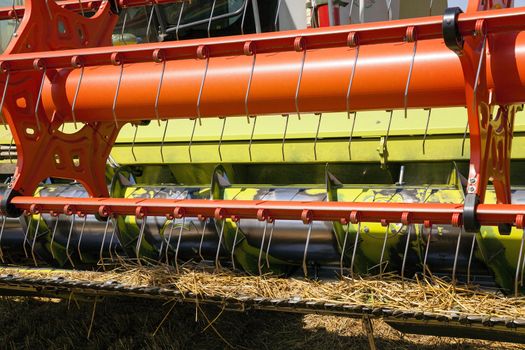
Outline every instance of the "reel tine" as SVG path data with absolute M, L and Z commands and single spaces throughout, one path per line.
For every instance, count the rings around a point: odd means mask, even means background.
M 390 224 L 388 222 L 386 225 L 385 236 L 383 242 L 380 258 L 379 268 L 380 274 L 379 272 L 379 277 L 381 280 L 384 271 L 383 264 L 384 255 L 388 238 L 390 228 Z
M 393 110 L 387 110 L 388 113 L 390 113 L 388 125 L 385 137 L 384 146 L 386 150 L 387 148 L 387 144 L 390 132 L 392 120 L 393 118 Z
M 29 215 L 29 220 L 26 231 L 24 237 L 23 247 L 24 253 L 26 258 L 29 258 L 29 255 L 26 248 L 26 244 L 28 243 L 28 237 L 30 229 L 32 222 L 32 215 Z
M 208 38 L 212 37 L 211 36 L 211 24 L 212 22 L 215 9 L 216 3 L 217 0 L 213 0 L 212 6 L 209 19 L 208 21 L 208 25 L 207 30 Z
M 314 144 L 314 159 L 317 160 L 317 147 L 318 137 L 319 135 L 322 118 L 322 113 L 316 113 L 318 116 L 318 123 L 315 137 Z
M 232 247 L 231 257 L 232 265 L 232 269 L 234 270 L 236 269 L 235 262 L 235 250 L 237 243 L 238 234 L 240 229 L 240 221 L 238 221 L 237 224 L 236 230 Z
M 205 234 L 206 229 L 208 220 L 206 217 L 203 221 L 203 227 L 201 235 L 201 237 L 199 245 L 198 253 L 201 260 L 205 260 L 202 254 L 202 248 L 204 240 Z
M 2 222 L 0 230 L 0 261 L 3 263 L 5 263 L 4 256 L 4 254 L 2 246 L 2 240 L 3 234 L 5 227 L 6 221 L 6 217 L 4 214 L 2 217 Z
M 460 246 L 462 233 L 463 231 L 463 227 L 461 226 L 460 225 L 459 230 L 460 230 L 458 236 L 455 254 L 453 266 L 452 275 L 452 284 L 455 285 L 456 283 L 456 278 L 457 258 L 458 260 Z
M 202 59 L 206 59 L 205 67 L 199 91 L 197 102 L 197 117 L 199 121 L 199 125 L 202 125 L 201 116 L 201 101 L 205 84 L 207 76 L 209 65 L 209 55 L 207 50 L 204 46 L 200 46 L 197 51 L 197 54 L 198 58 Z
M 218 150 L 219 157 L 221 162 L 223 161 L 222 153 L 221 150 L 223 139 L 225 128 L 227 118 L 223 117 L 222 116 L 223 121 L 222 128 L 219 141 Z
M 43 88 L 45 82 L 46 74 L 46 69 L 45 65 L 43 66 L 38 65 L 38 63 L 35 63 L 35 68 L 42 71 L 42 76 L 38 94 L 36 102 L 34 111 L 37 130 L 39 131 L 41 130 L 39 117 L 38 116 L 39 107 L 41 100 Z
M 432 109 L 430 108 L 428 108 L 424 109 L 428 111 L 428 113 L 427 120 L 424 135 L 422 145 L 422 151 L 424 155 L 425 153 L 425 147 L 426 141 L 428 134 L 429 124 L 431 116 Z
M 426 245 L 424 258 L 423 265 L 423 274 L 424 278 L 426 276 L 427 266 L 427 261 L 430 244 L 432 235 L 432 224 L 430 224 L 428 228 L 428 232 L 427 243 Z
M 470 278 L 471 268 L 471 264 L 474 253 L 476 242 L 476 234 L 473 234 L 472 244 L 471 245 L 471 249 L 468 262 L 467 271 L 467 284 L 470 284 Z
M 113 0 L 113 4 L 116 12 L 117 14 L 121 14 L 120 13 L 119 7 L 118 0 Z
M 277 25 L 279 18 L 280 12 L 282 1 L 283 0 L 278 0 L 277 8 L 276 10 L 276 14 L 274 22 L 274 31 L 278 31 Z
M 429 9 L 429 16 L 433 15 L 432 14 L 433 0 L 430 0 Z
M 241 21 L 241 35 L 244 35 L 244 26 L 246 14 L 247 13 L 248 3 L 251 0 L 245 0 L 243 7 L 244 5 L 243 13 Z
M 123 16 L 123 21 L 121 31 L 121 40 L 123 45 L 127 45 L 126 41 L 125 43 L 124 35 L 125 29 L 127 22 L 128 13 L 128 9 L 126 6 L 123 11 L 124 17 Z
M 467 135 L 469 128 L 469 124 L 467 119 L 467 123 L 464 131 L 462 143 L 461 154 L 463 157 L 465 149 L 465 144 Z
M 307 254 L 310 240 L 313 223 L 313 221 L 310 221 L 309 223 L 307 235 L 306 239 L 302 265 L 304 275 L 306 278 L 308 274 L 307 263 Z
M 289 119 L 289 114 L 285 114 L 282 116 L 286 118 L 285 126 L 283 134 L 282 145 L 281 149 L 282 153 L 282 158 L 284 162 L 285 160 L 285 148 L 286 136 L 288 127 Z
M 119 127 L 118 120 L 116 112 L 117 102 L 119 94 L 122 79 L 124 66 L 123 62 L 117 61 L 114 62 L 120 66 L 120 70 L 119 79 L 117 83 L 115 94 L 112 107 L 112 113 L 115 124 L 117 128 Z
M 80 5 L 81 14 L 84 18 L 85 14 L 84 12 L 82 0 L 78 0 L 79 5 Z
M 252 155 L 252 151 L 253 139 L 254 134 L 257 121 L 257 116 L 253 116 L 254 120 L 251 133 L 249 142 L 249 146 L 248 151 L 249 149 L 249 154 L 250 162 L 253 161 Z
M 405 285 L 405 279 L 404 275 L 406 263 L 406 259 L 408 254 L 408 251 L 410 243 L 410 238 L 412 229 L 412 225 L 410 224 L 408 224 L 407 231 L 407 235 L 405 247 L 402 264 L 401 271 L 401 275 L 402 285 L 403 289 Z
M 417 49 L 417 44 L 416 31 L 415 27 L 412 26 L 407 28 L 405 41 L 409 42 L 413 42 L 413 51 L 410 65 L 409 70 L 407 81 L 404 94 L 404 113 L 405 119 L 407 118 L 408 98 L 408 92 L 410 85 Z M 389 5 L 389 17 L 391 21 L 392 11 Z M 389 0 L 387 0 L 388 4 Z
M 162 163 L 165 163 L 165 159 L 163 150 L 164 148 L 165 140 L 169 123 L 169 119 L 168 118 L 165 122 L 165 125 L 161 142 L 160 151 Z
M 360 23 L 365 23 L 365 11 L 366 7 L 365 4 L 365 0 L 359 0 L 359 19 Z
M 272 224 L 270 231 L 268 242 L 266 249 L 266 253 L 265 257 L 266 263 L 267 268 L 270 269 L 269 254 L 271 243 L 275 226 L 275 221 L 273 221 Z
M 386 0 L 387 12 L 389 22 L 390 21 L 392 20 L 392 11 L 391 4 L 392 0 Z
M 163 61 L 162 62 L 161 74 L 157 88 L 157 91 L 155 101 L 155 105 L 154 109 L 155 111 L 155 115 L 159 125 L 160 127 L 160 121 L 161 119 L 159 113 L 159 108 L 160 96 L 163 83 L 163 79 L 165 74 L 166 63 L 166 59 L 159 54 L 155 57 L 157 57 L 155 61 L 160 64 L 159 60 Z
M 353 120 L 348 142 L 348 149 L 349 159 L 351 160 L 352 158 L 351 147 L 353 136 L 356 120 L 357 116 L 357 112 L 354 112 L 354 116 Z M 350 118 L 350 113 L 348 116 L 349 120 Z
M 83 221 L 80 232 L 79 239 L 77 246 L 77 250 L 79 255 L 80 261 L 83 262 L 83 259 L 81 249 L 81 243 L 83 236 L 84 231 L 87 219 L 87 215 L 84 215 L 83 217 Z
M 352 281 L 354 278 L 354 265 L 357 248 L 359 241 L 359 237 L 361 229 L 361 223 L 360 220 L 357 224 L 357 230 L 355 239 L 354 244 L 351 261 L 350 271 Z
M 245 112 L 247 119 L 248 123 L 250 123 L 250 117 L 248 105 L 251 88 L 253 77 L 256 61 L 256 52 L 253 46 L 251 40 L 250 42 L 246 42 L 244 46 L 244 54 L 249 56 L 249 55 L 253 56 L 252 65 L 250 72 L 250 75 L 248 80 L 246 93 L 245 96 Z M 249 0 L 246 0 L 246 4 L 247 2 Z
M 71 111 L 73 121 L 74 125 L 74 128 L 77 129 L 76 114 L 75 109 L 80 89 L 80 88 L 84 73 L 84 65 L 80 63 L 80 73 L 78 82 L 76 88 L 75 93 L 72 104 Z
M 301 116 L 299 108 L 299 96 L 300 90 L 303 74 L 306 57 L 306 53 L 307 51 L 305 47 L 305 43 L 303 38 L 301 37 L 296 37 L 294 43 L 294 47 L 295 51 L 299 52 L 303 52 L 301 63 L 301 67 L 299 73 L 297 83 L 295 95 L 295 106 L 297 115 L 299 120 L 301 119 Z
M 149 44 L 150 42 L 150 33 L 153 16 L 155 12 L 156 4 L 154 4 L 151 6 L 151 10 L 149 15 L 149 17 L 147 12 L 147 8 L 145 5 L 144 7 L 146 14 L 147 18 L 148 17 L 148 21 L 146 31 L 146 37 Z
M 197 119 L 195 118 L 194 117 L 194 121 L 190 138 L 188 147 L 188 151 L 190 163 L 193 161 L 192 156 L 191 150 L 193 143 L 194 136 L 196 128 L 197 123 Z
M 344 275 L 344 265 L 343 267 L 345 252 L 346 252 L 346 248 L 348 237 L 350 226 L 350 222 L 348 222 L 346 230 L 341 253 L 340 262 L 340 273 L 341 279 Z
M 136 158 L 135 149 L 134 151 L 137 136 L 139 124 L 135 124 L 135 129 L 133 138 L 131 148 L 131 152 L 133 157 L 136 162 L 137 160 L 137 156 Z
M 3 107 L 5 102 L 7 90 L 9 83 L 10 77 L 10 73 L 9 69 L 7 69 L 6 74 L 7 74 L 5 83 L 3 91 L 2 96 L 0 103 L 0 114 L 1 120 L 3 124 L 5 129 L 8 130 L 6 121 L 4 117 L 3 111 Z
M 37 219 L 37 223 L 31 246 L 31 252 L 33 260 L 35 267 L 38 267 L 38 263 L 35 254 L 35 250 L 36 240 L 37 238 L 40 225 L 40 219 L 41 218 Z
M 103 237 L 100 248 L 99 253 L 99 261 L 104 271 L 105 271 L 105 267 L 103 254 L 103 250 L 106 238 L 107 232 L 109 226 L 110 218 L 108 217 L 106 221 L 105 229 L 104 230 Z
M 19 26 L 20 20 L 16 11 L 15 6 L 15 0 L 13 0 L 12 3 L 12 9 L 15 21 L 14 31 L 13 32 L 12 36 L 16 36 L 17 31 Z
M 176 272 L 179 273 L 178 257 L 178 253 L 179 253 L 182 236 L 184 228 L 185 222 L 186 217 L 182 217 L 182 221 L 177 242 L 175 253 L 175 258 L 174 256 Z
M 114 239 L 116 232 L 117 226 L 114 221 L 112 216 L 111 220 L 112 226 L 112 232 L 108 248 L 108 252 L 110 257 L 110 260 L 113 261 L 115 260 L 113 256 L 112 250 Z M 116 254 L 116 251 L 115 252 Z
M 59 214 L 55 214 L 57 215 L 51 215 L 55 217 L 55 222 L 51 238 L 50 244 L 50 248 L 53 259 L 56 260 L 56 257 L 53 249 L 53 245 L 56 232 L 59 221 Z
M 179 38 L 179 32 L 180 24 L 182 16 L 184 10 L 185 2 L 183 2 L 185 1 L 181 2 L 181 5 L 177 22 L 176 27 L 175 33 L 176 35 L 176 39 L 178 42 Z
M 217 248 L 215 259 L 215 270 L 218 271 L 220 270 L 221 266 L 219 260 L 219 258 L 221 247 L 224 231 L 224 230 L 226 219 L 223 219 L 221 225 L 221 229 L 219 235 L 219 239 L 218 243 Z
M 76 214 L 72 214 L 72 218 L 68 236 L 66 246 L 66 255 L 68 260 L 71 264 L 74 269 L 75 267 L 75 265 L 72 259 L 69 248 L 70 244 L 75 221 L 75 218 Z
M 523 249 L 525 240 L 525 230 L 522 229 L 522 234 L 520 247 L 518 257 L 518 261 L 517 261 L 515 278 L 514 291 L 515 297 L 519 296 L 518 295 L 518 285 L 520 270 L 521 261 L 523 253 Z
M 137 239 L 136 247 L 135 247 L 138 264 L 140 266 L 142 266 L 142 263 L 140 259 L 140 251 L 144 234 L 146 224 L 147 220 L 147 216 L 143 216 L 142 219 L 141 225 L 138 238 Z
M 262 268 L 261 263 L 262 257 L 262 253 L 264 250 L 265 238 L 267 230 L 268 222 L 268 220 L 265 220 L 264 228 L 263 233 L 261 240 L 261 242 L 258 259 L 258 265 L 259 275 L 262 275 Z
M 173 217 L 170 227 L 170 229 L 168 237 L 166 244 L 165 251 L 165 255 L 166 265 L 169 265 L 169 251 L 171 239 L 175 224 L 176 219 L 174 218 Z

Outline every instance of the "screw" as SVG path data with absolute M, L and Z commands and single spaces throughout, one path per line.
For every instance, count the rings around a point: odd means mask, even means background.
M 369 233 L 370 230 L 366 225 L 363 230 L 365 234 L 366 233 Z
M 473 186 L 469 186 L 468 189 L 469 192 L 474 192 L 475 191 L 475 187 Z
M 469 181 L 469 183 L 474 184 L 476 181 L 476 179 L 474 178 L 470 178 Z

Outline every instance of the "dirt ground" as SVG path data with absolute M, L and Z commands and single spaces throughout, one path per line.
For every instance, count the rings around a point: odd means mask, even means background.
M 210 308 L 178 305 L 138 300 L 102 300 L 97 302 L 94 313 L 94 301 L 85 301 L 4 297 L 0 302 L 0 343 L 3 349 L 222 349 L 226 348 L 249 349 L 368 349 L 368 341 L 360 320 L 329 316 L 284 314 L 265 312 L 240 313 L 236 312 L 224 312 L 216 307 Z M 522 349 L 522 345 L 436 337 L 407 335 L 397 332 L 381 321 L 373 321 L 377 349 Z

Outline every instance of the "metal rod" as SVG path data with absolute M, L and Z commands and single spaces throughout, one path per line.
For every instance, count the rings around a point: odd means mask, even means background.
M 38 263 L 35 254 L 35 250 L 36 240 L 38 235 L 40 224 L 40 218 L 38 218 L 37 221 L 37 223 L 31 247 L 31 251 L 33 260 L 35 267 L 38 267 Z
M 262 268 L 261 263 L 262 257 L 262 253 L 264 250 L 265 238 L 267 230 L 268 222 L 268 220 L 265 220 L 263 233 L 262 235 L 260 249 L 259 248 L 258 265 L 259 275 L 262 275 Z
M 262 32 L 261 25 L 260 17 L 259 12 L 258 1 L 256 0 L 251 0 L 255 26 L 256 32 L 258 34 Z
M 432 225 L 430 225 L 430 227 L 428 229 L 428 234 L 427 239 L 425 252 L 423 264 L 423 276 L 426 276 L 427 266 L 427 259 L 430 245 L 431 239 L 432 229 Z
M 282 144 L 281 148 L 282 154 L 282 158 L 284 162 L 285 160 L 285 145 L 286 137 L 288 126 L 289 118 L 289 114 L 284 114 L 286 115 L 282 115 L 286 118 L 285 126 L 283 134 Z
M 405 247 L 402 264 L 401 271 L 401 273 L 402 285 L 404 289 L 405 284 L 404 283 L 405 279 L 404 277 L 406 262 L 409 247 L 410 243 L 410 237 L 412 228 L 412 224 L 408 224 L 407 231 L 407 235 Z
M 317 145 L 318 139 L 321 123 L 322 117 L 322 113 L 317 113 L 318 115 L 318 121 L 316 133 L 314 141 L 314 159 L 317 160 Z
M 224 231 L 225 223 L 226 220 L 224 218 L 222 221 L 221 229 L 219 235 L 219 239 L 218 243 L 217 248 L 215 259 L 215 268 L 217 272 L 219 270 L 221 266 L 219 260 L 220 253 Z
M 357 230 L 352 253 L 351 263 L 350 268 L 351 278 L 353 281 L 354 277 L 354 265 L 357 248 L 359 241 L 359 237 L 361 229 L 361 222 L 358 222 L 357 226 Z
M 425 146 L 428 134 L 429 125 L 431 116 L 432 109 L 430 108 L 428 108 L 424 110 L 428 110 L 428 114 L 426 124 L 423 140 L 422 145 L 422 151 L 424 155 L 425 153 Z
M 348 237 L 350 226 L 350 221 L 347 225 L 343 242 L 342 251 L 341 249 L 340 266 L 340 277 L 342 278 L 344 275 L 344 267 L 343 267 L 346 248 Z
M 305 245 L 302 265 L 303 271 L 305 278 L 308 274 L 307 263 L 307 256 L 310 239 L 311 234 L 312 230 L 313 221 L 312 221 L 309 223 L 308 230 Z
M 175 257 L 174 257 L 176 272 L 179 273 L 178 256 L 180 250 L 180 246 L 182 238 L 182 234 L 184 229 L 185 223 L 185 217 L 183 217 L 182 220 L 181 227 L 180 229 L 176 247 L 175 252 Z
M 238 221 L 236 227 L 235 235 L 234 236 L 234 240 L 232 246 L 231 258 L 232 264 L 232 269 L 234 270 L 236 269 L 235 260 L 235 249 L 237 244 L 237 240 L 240 228 L 240 221 Z
M 202 254 L 202 248 L 204 240 L 205 233 L 208 219 L 205 219 L 203 223 L 203 228 L 202 230 L 200 242 L 198 251 L 199 257 L 202 259 L 200 260 L 205 260 Z
M 270 263 L 269 258 L 270 254 L 270 248 L 274 230 L 275 226 L 275 221 L 273 221 L 269 236 L 268 243 L 267 245 L 265 258 L 266 262 L 267 268 L 270 269 Z
M 71 218 L 71 222 L 67 240 L 66 245 L 66 255 L 68 260 L 71 264 L 74 269 L 75 265 L 72 259 L 69 248 L 73 231 L 75 220 L 76 215 L 74 214 L 72 214 Z
M 173 231 L 175 224 L 176 219 L 174 217 L 171 221 L 170 229 L 166 243 L 165 252 L 165 257 L 166 265 L 169 265 L 169 251 L 171 239 Z
M 78 242 L 77 247 L 77 249 L 79 256 L 81 263 L 83 260 L 81 249 L 81 243 L 83 236 L 84 231 L 87 219 L 87 215 L 84 215 L 84 219 L 82 224 Z
M 467 284 L 470 284 L 471 266 L 472 259 L 474 254 L 474 250 L 476 241 L 476 234 L 473 234 L 473 240 L 472 238 L 471 248 L 469 256 L 468 264 L 467 269 Z
M 99 261 L 104 270 L 105 270 L 105 266 L 104 262 L 103 251 L 104 246 L 108 228 L 109 226 L 110 218 L 108 217 L 106 221 L 105 228 L 103 234 L 103 238 L 100 246 L 99 253 Z
M 387 243 L 390 226 L 391 225 L 387 223 L 385 231 L 385 233 L 382 248 L 380 257 L 379 268 L 380 273 L 379 274 L 379 278 L 383 278 L 382 277 L 384 271 L 383 264 L 384 255 L 386 247 L 386 243 Z

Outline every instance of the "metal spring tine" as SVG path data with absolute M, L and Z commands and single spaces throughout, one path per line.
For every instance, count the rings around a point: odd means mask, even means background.
M 235 250 L 237 243 L 238 234 L 240 229 L 240 221 L 238 221 L 237 224 L 236 230 L 232 247 L 231 257 L 232 265 L 232 269 L 234 270 L 236 269 L 235 260 Z
M 208 220 L 209 219 L 205 219 L 203 225 L 202 234 L 201 232 L 201 237 L 199 245 L 198 253 L 201 260 L 205 260 L 202 254 L 202 248 L 204 240 L 206 228 Z
M 217 272 L 219 270 L 221 266 L 219 261 L 219 257 L 221 249 L 222 240 L 223 238 L 224 230 L 226 219 L 224 219 L 222 220 L 221 229 L 219 235 L 219 242 L 218 242 L 216 254 L 215 259 L 215 268 Z
M 181 227 L 180 229 L 176 247 L 174 261 L 175 259 L 175 264 L 176 272 L 179 273 L 178 256 L 180 248 L 181 241 L 185 223 L 185 217 L 183 217 L 182 220 Z
M 223 160 L 221 149 L 222 145 L 225 128 L 227 118 L 223 117 L 223 123 L 221 132 L 218 147 L 218 152 L 221 163 Z
M 304 276 L 306 277 L 308 273 L 307 264 L 307 254 L 310 240 L 313 223 L 313 221 L 310 221 L 309 225 L 306 239 L 302 265 Z
M 474 253 L 474 250 L 476 242 L 476 235 L 474 232 L 473 236 L 469 258 L 467 269 L 467 284 L 470 284 L 471 264 Z
M 75 129 L 77 129 L 76 114 L 75 109 L 80 88 L 84 73 L 84 65 L 82 64 L 80 68 L 80 73 L 78 82 L 76 87 L 75 94 L 73 100 L 71 109 L 72 117 Z
M 176 39 L 178 42 L 179 38 L 179 29 L 182 16 L 185 4 L 185 2 L 181 2 L 181 5 L 179 15 L 177 22 L 175 34 L 176 34 Z
M 174 218 L 173 218 L 171 223 L 169 233 L 166 244 L 165 251 L 165 259 L 167 266 L 169 263 L 169 251 L 171 239 L 175 224 L 176 219 Z
M 40 123 L 38 115 L 39 107 L 41 100 L 43 88 L 46 76 L 46 68 L 45 65 L 42 69 L 42 77 L 39 90 L 37 97 L 37 98 L 34 111 L 37 128 L 38 131 L 40 131 Z
M 431 108 L 427 108 L 428 114 L 427 119 L 424 135 L 422 145 L 422 151 L 424 155 L 425 153 L 425 147 L 426 141 L 428 134 L 429 124 L 431 116 L 432 109 Z
M 387 12 L 389 22 L 390 21 L 392 20 L 392 11 L 391 4 L 392 0 L 386 0 Z
M 202 78 L 199 92 L 197 102 L 197 117 L 199 121 L 199 125 L 202 125 L 201 116 L 201 108 L 200 110 L 201 101 L 206 80 L 209 66 L 209 56 L 210 55 L 206 54 L 206 60 L 204 73 Z
M 83 259 L 81 249 L 81 243 L 83 236 L 84 231 L 87 219 L 87 215 L 84 215 L 84 219 L 82 224 L 78 242 L 77 246 L 77 250 L 79 255 L 80 261 L 83 262 Z
M 348 151 L 350 161 L 352 159 L 351 146 L 352 143 L 354 130 L 357 117 L 357 112 L 354 112 L 354 116 L 353 120 L 348 142 Z
M 383 266 L 384 252 L 385 254 L 386 245 L 390 228 L 390 224 L 387 223 L 385 233 L 385 237 L 383 241 L 382 249 L 380 257 L 379 269 L 380 271 L 379 276 L 381 279 L 384 271 Z
M 354 265 L 357 248 L 359 242 L 359 238 L 361 229 L 361 222 L 358 222 L 357 226 L 357 230 L 355 239 L 354 244 L 352 255 L 350 268 L 351 278 L 353 281 L 354 277 Z
M 314 142 L 314 159 L 317 160 L 317 146 L 318 138 L 320 130 L 321 123 L 322 117 L 322 113 L 315 113 L 318 114 L 318 123 L 315 137 Z
M 135 247 L 138 264 L 139 266 L 143 266 L 142 265 L 140 258 L 140 250 L 142 243 L 143 238 L 146 224 L 147 220 L 147 216 L 144 216 L 142 219 L 141 225 L 138 238 L 137 239 L 136 247 Z
M 15 6 L 15 0 L 13 0 L 12 3 L 12 10 L 15 17 L 15 25 L 14 30 L 12 35 L 15 36 L 18 34 L 16 33 L 20 22 L 20 20 L 16 11 Z
M 344 269 L 343 263 L 344 265 L 344 259 L 348 237 L 350 226 L 350 222 L 348 222 L 346 230 L 341 253 L 340 262 L 340 274 L 341 278 L 343 277 L 344 273 L 343 269 Z
M 38 234 L 40 223 L 40 219 L 38 219 L 34 235 L 31 246 L 31 250 L 32 256 L 34 263 L 35 267 L 39 266 L 38 265 L 35 254 L 34 249 L 35 249 L 36 241 Z
M 82 0 L 78 0 L 79 6 L 80 4 L 81 15 L 84 16 L 85 16 L 85 13 L 84 12 Z
M 521 259 L 522 259 L 524 243 L 525 241 L 525 230 L 522 229 L 522 237 L 520 247 L 517 264 L 516 267 L 515 282 L 514 289 L 515 297 L 519 296 L 518 295 L 518 284 L 520 272 Z
M 189 139 L 188 151 L 190 163 L 193 161 L 192 156 L 191 150 L 193 142 L 193 140 L 196 128 L 197 120 L 198 119 L 194 119 L 193 127 L 192 130 L 190 140 Z
M 252 155 L 252 151 L 253 139 L 254 134 L 257 121 L 257 116 L 253 116 L 254 120 L 252 127 L 252 129 L 250 137 L 248 151 L 249 149 L 249 154 L 250 162 L 253 161 Z
M 146 31 L 146 37 L 149 44 L 150 42 L 150 32 L 152 21 L 155 11 L 156 4 L 153 4 L 151 7 L 151 11 L 148 17 L 148 21 Z M 147 8 L 145 5 L 144 8 L 147 16 Z
M 285 127 L 283 135 L 282 144 L 281 151 L 282 149 L 282 158 L 284 162 L 285 160 L 285 144 L 287 131 L 288 127 L 289 119 L 289 114 L 284 114 L 283 116 L 286 118 Z
M 3 263 L 5 263 L 4 256 L 4 254 L 2 246 L 2 238 L 5 226 L 6 220 L 6 215 L 2 216 L 2 222 L 0 230 L 0 261 Z
M 256 62 L 256 56 L 257 56 L 255 51 L 251 52 L 248 53 L 251 53 L 253 57 L 251 70 L 250 71 L 250 75 L 248 80 L 246 93 L 245 96 L 245 112 L 247 119 L 248 123 L 250 123 L 250 117 L 248 105 L 250 90 L 251 92 L 251 87 L 253 78 L 254 70 Z
M 109 226 L 110 218 L 108 217 L 106 221 L 105 229 L 104 230 L 103 237 L 100 248 L 99 253 L 99 261 L 102 266 L 103 270 L 105 270 L 105 267 L 103 254 L 103 250 L 106 238 L 107 232 Z
M 463 228 L 461 225 L 459 229 L 460 230 L 458 236 L 456 248 L 454 260 L 452 274 L 452 284 L 454 284 L 455 286 L 456 280 L 456 275 L 457 261 L 459 253 L 460 246 L 462 233 L 463 232 Z
M 432 225 L 430 225 L 430 227 L 428 229 L 428 236 L 427 241 L 424 258 L 423 265 L 423 276 L 426 276 L 427 264 L 427 259 L 430 245 L 431 239 L 432 229 Z
M 433 0 L 430 0 L 429 9 L 429 16 L 433 15 L 432 14 Z
M 475 107 L 477 103 L 477 91 L 479 83 L 479 80 L 483 62 L 484 62 L 485 56 L 486 47 L 487 39 L 487 35 L 486 30 L 483 36 L 483 37 L 483 38 L 480 57 L 478 64 L 475 80 L 474 84 L 473 95 L 473 106 Z
M 108 251 L 110 258 L 111 261 L 114 261 L 113 253 L 112 252 L 112 248 L 114 240 L 116 233 L 117 226 L 113 220 L 113 218 L 111 218 L 112 226 L 112 233 L 110 239 L 109 245 L 108 247 Z M 115 252 L 116 254 L 116 251 Z
M 244 27 L 246 14 L 248 6 L 248 1 L 251 1 L 249 0 L 245 0 L 244 3 L 243 7 L 244 5 L 243 13 L 241 21 L 241 34 L 244 35 Z
M 404 275 L 406 263 L 406 259 L 408 254 L 408 251 L 410 243 L 410 237 L 412 229 L 412 225 L 410 224 L 408 224 L 407 231 L 407 238 L 406 242 L 405 247 L 402 264 L 401 271 L 402 286 L 404 289 L 405 284 L 404 283 L 405 280 Z
M 261 240 L 261 242 L 258 259 L 258 267 L 259 275 L 262 275 L 262 268 L 261 263 L 262 257 L 262 253 L 264 250 L 265 238 L 267 230 L 268 222 L 268 220 L 265 220 L 264 228 L 263 233 Z
M 57 229 L 59 221 L 59 216 L 58 214 L 55 218 L 55 222 L 51 238 L 50 244 L 50 248 L 53 259 L 57 260 L 56 259 L 55 254 L 53 249 L 53 245 L 55 236 Z
M 157 90 L 155 102 L 155 115 L 157 119 L 159 125 L 160 125 L 160 121 L 161 119 L 159 113 L 159 108 L 160 96 L 163 83 L 163 79 L 165 74 L 166 63 L 166 59 L 162 58 L 162 66 L 161 73 L 159 81 L 157 88 Z
M 216 0 L 213 0 L 212 6 L 208 23 L 207 34 L 208 32 L 208 38 L 212 37 L 211 36 L 211 25 L 215 8 L 216 4 Z
M 468 129 L 469 131 L 469 124 L 467 119 L 467 123 L 465 128 L 462 143 L 461 154 L 463 157 L 465 149 L 465 145 Z
M 303 54 L 301 62 L 301 67 L 299 73 L 296 89 L 295 96 L 295 106 L 297 115 L 299 120 L 301 119 L 301 116 L 299 108 L 299 96 L 300 90 L 303 74 L 306 57 L 306 54 L 307 50 L 300 44 L 297 46 L 301 45 L 300 49 L 303 51 Z M 300 48 L 295 49 L 298 50 Z
M 117 14 L 121 13 L 120 12 L 118 2 L 118 0 L 113 0 L 114 7 Z
M 265 257 L 266 263 L 267 268 L 270 269 L 269 255 L 271 243 L 275 226 L 275 221 L 273 221 L 272 224 L 270 231 L 268 242 L 266 249 L 266 253 Z
M 9 84 L 10 76 L 10 72 L 8 69 L 6 73 L 7 74 L 4 88 L 2 96 L 0 103 L 0 114 L 1 120 L 3 124 L 5 129 L 7 130 L 7 125 L 6 121 L 4 117 L 3 111 L 3 107 L 5 102 L 7 90 Z
M 414 27 L 410 27 L 407 31 L 407 35 L 406 38 L 407 42 L 409 42 L 413 41 L 413 51 L 410 65 L 409 70 L 407 81 L 404 94 L 404 113 L 405 119 L 407 118 L 408 100 L 408 93 L 409 89 L 414 66 L 417 49 L 417 40 L 415 36 L 415 31 Z M 390 18 L 391 16 L 391 9 L 389 9 Z
M 168 118 L 165 123 L 165 125 L 161 142 L 160 151 L 162 163 L 165 163 L 164 151 L 164 147 L 167 131 L 169 122 Z
M 133 157 L 136 162 L 137 160 L 137 159 L 134 148 L 135 148 L 136 139 L 138 131 L 138 124 L 136 124 L 133 138 L 131 148 L 131 152 Z
M 365 21 L 365 11 L 366 7 L 365 4 L 365 0 L 360 0 L 359 3 L 359 19 L 360 23 L 364 23 Z
M 276 31 L 278 30 L 277 25 L 279 18 L 281 6 L 282 0 L 278 0 L 277 8 L 276 10 L 276 14 L 274 22 L 274 31 Z
M 386 149 L 387 145 L 387 144 L 389 136 L 391 125 L 392 120 L 393 116 L 393 110 L 390 110 L 386 112 L 388 112 L 390 113 L 388 125 L 385 137 L 385 141 L 384 143 Z
M 29 232 L 32 222 L 32 215 L 29 215 L 29 220 L 26 231 L 24 237 L 23 247 L 24 253 L 26 258 L 29 258 L 28 251 L 27 253 L 26 245 L 28 242 L 28 238 Z
M 355 54 L 353 66 L 352 71 L 350 77 L 346 95 L 346 107 L 348 119 L 350 119 L 350 113 L 351 115 L 350 106 L 350 100 L 351 92 L 355 76 L 358 59 L 359 57 L 360 47 L 356 41 L 352 44 L 355 48 Z M 355 123 L 355 119 L 357 115 L 357 112 L 354 112 L 354 120 L 352 126 L 351 132 L 349 138 L 349 155 L 351 159 L 351 144 Z M 353 39 L 357 38 L 354 35 Z
M 66 245 L 66 254 L 67 258 L 71 264 L 74 269 L 75 265 L 72 259 L 69 249 L 72 234 L 75 221 L 75 214 L 72 214 L 72 218 L 69 232 Z
M 128 9 L 127 7 L 123 9 L 124 15 L 121 31 L 121 40 L 123 45 L 127 45 L 127 44 L 124 39 L 124 33 L 127 22 L 128 13 Z
M 122 79 L 124 66 L 123 62 L 120 62 L 120 70 L 119 79 L 117 84 L 114 98 L 112 108 L 112 112 L 115 124 L 115 125 L 118 129 L 118 123 L 116 111 L 117 103 L 118 98 Z

